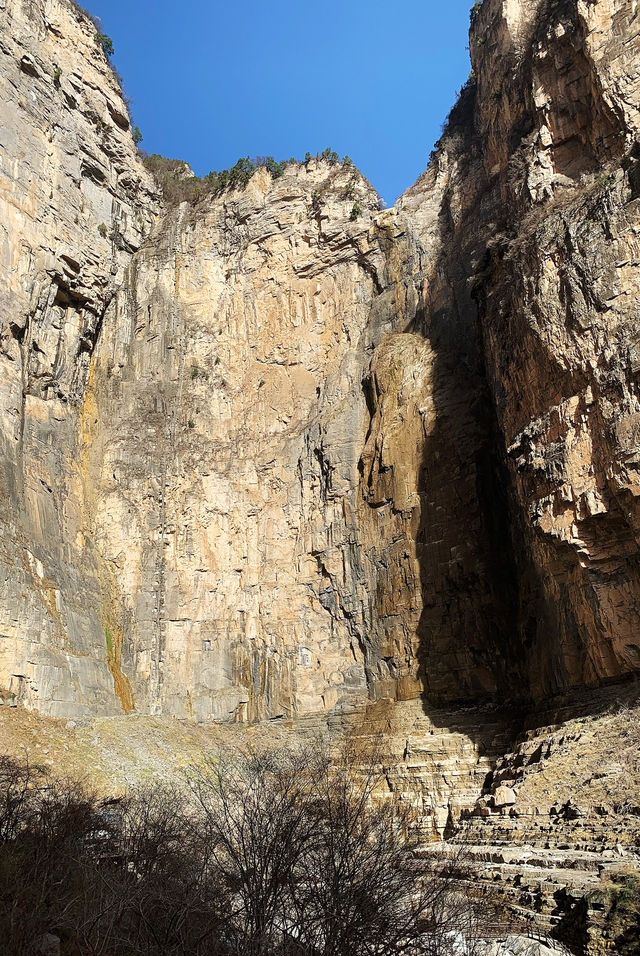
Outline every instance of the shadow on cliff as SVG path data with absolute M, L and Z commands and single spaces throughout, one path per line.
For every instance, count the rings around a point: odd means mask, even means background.
M 487 249 L 492 236 L 510 236 L 519 210 L 509 209 L 504 182 L 488 182 L 482 161 L 482 145 L 474 131 L 475 83 L 469 82 L 451 114 L 440 144 L 445 154 L 443 180 L 447 174 L 462 184 L 456 196 L 456 183 L 445 188 L 438 225 L 444 251 L 429 273 L 431 284 L 422 307 L 406 330 L 428 338 L 434 353 L 430 399 L 434 404 L 424 442 L 418 489 L 422 509 L 416 539 L 423 607 L 418 626 L 418 675 L 423 688 L 422 709 L 439 726 L 465 726 L 465 732 L 476 741 L 486 738 L 481 722 L 498 723 L 515 735 L 523 728 L 580 715 L 595 715 L 639 693 L 637 683 L 571 690 L 551 651 L 555 634 L 561 644 L 557 609 L 543 597 L 543 589 L 528 552 L 524 514 L 511 487 L 504 440 L 497 423 L 494 401 L 501 402 L 499 382 L 492 395 L 485 365 L 484 331 L 471 287 L 488 261 Z M 524 99 L 515 115 L 511 141 L 514 148 L 530 132 L 532 116 Z M 560 18 L 569 0 L 543 4 L 536 30 L 548 32 L 549 12 Z M 570 62 L 577 56 L 572 38 L 558 40 L 555 47 Z M 597 143 L 579 160 L 596 166 L 602 161 Z M 560 153 L 556 159 L 566 174 L 577 175 L 575 170 Z M 529 57 L 521 66 L 525 74 L 532 69 Z M 600 124 L 607 130 L 613 121 L 605 116 Z M 577 103 L 578 126 L 584 106 Z M 535 658 L 549 652 L 547 662 Z
M 518 598 L 517 565 L 512 542 L 506 470 L 500 458 L 498 432 L 484 374 L 480 344 L 476 328 L 474 304 L 465 293 L 466 277 L 461 273 L 451 283 L 448 303 L 428 316 L 417 316 L 414 330 L 429 338 L 435 355 L 432 373 L 432 399 L 435 413 L 425 439 L 419 479 L 421 514 L 416 541 L 423 606 L 418 627 L 418 675 L 425 692 L 421 703 L 425 712 L 438 726 L 468 724 L 468 735 L 477 740 L 485 738 L 485 728 L 473 711 L 464 716 L 467 708 L 482 708 L 488 721 L 518 730 L 526 701 L 522 650 L 518 641 Z
M 489 208 L 454 211 L 454 189 L 443 195 L 438 224 L 443 252 L 430 274 L 433 281 L 420 310 L 406 330 L 428 339 L 432 349 L 431 389 L 432 413 L 426 426 L 418 487 L 421 511 L 416 543 L 423 606 L 418 626 L 418 677 L 424 689 L 422 704 L 425 713 L 439 726 L 467 725 L 466 733 L 477 742 L 486 738 L 484 720 L 518 731 L 526 702 L 523 655 L 518 639 L 518 574 L 510 513 L 507 471 L 501 453 L 502 445 L 487 380 L 481 331 L 472 292 L 474 265 L 484 260 L 488 236 L 479 225 L 499 211 L 484 179 L 480 145 L 474 134 L 475 85 L 468 84 L 451 114 L 443 138 L 451 140 L 459 161 L 458 176 L 478 182 Z
M 423 689 L 422 710 L 437 726 L 463 730 L 482 750 L 494 740 L 497 753 L 527 729 L 581 716 L 595 716 L 638 698 L 639 683 L 631 678 L 598 687 L 570 688 L 559 675 L 555 685 L 533 686 L 535 675 L 545 671 L 534 658 L 540 653 L 540 634 L 552 635 L 558 627 L 554 611 L 543 598 L 543 590 L 528 552 L 527 537 L 507 466 L 504 437 L 499 428 L 486 370 L 482 322 L 472 291 L 467 263 L 478 255 L 477 249 L 462 250 L 439 263 L 436 273 L 447 278 L 436 294 L 437 308 L 419 312 L 407 330 L 427 337 L 434 353 L 430 393 L 434 412 L 425 438 L 418 487 L 421 509 L 416 545 L 423 607 L 418 626 L 418 676 Z
M 582 716 L 596 716 L 638 698 L 640 686 L 632 677 L 599 686 L 571 688 L 561 672 L 551 676 L 536 658 L 548 644 L 550 654 L 558 627 L 556 610 L 544 599 L 542 585 L 529 553 L 525 519 L 512 486 L 503 435 L 499 427 L 486 367 L 484 335 L 487 316 L 479 314 L 469 262 L 486 261 L 481 238 L 468 231 L 467 248 L 451 236 L 447 247 L 455 251 L 439 261 L 434 273 L 441 283 L 431 296 L 436 308 L 422 308 L 406 330 L 428 338 L 433 352 L 431 395 L 433 411 L 424 441 L 418 488 L 422 510 L 415 543 L 420 572 L 422 610 L 418 626 L 418 677 L 424 690 L 421 702 L 424 713 L 439 727 L 456 728 L 467 734 L 482 750 L 493 745 L 496 754 L 526 730 Z

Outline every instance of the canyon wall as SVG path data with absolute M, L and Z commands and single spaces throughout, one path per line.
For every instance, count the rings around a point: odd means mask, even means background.
M 94 350 L 108 303 L 121 283 L 127 265 L 156 215 L 156 189 L 137 155 L 120 89 L 88 18 L 68 2 L 9 2 L 0 6 L 0 68 L 2 80 L 0 115 L 0 227 L 2 247 L 2 292 L 0 318 L 0 682 L 9 700 L 22 699 L 47 711 L 83 713 L 119 710 L 104 643 L 108 619 L 105 567 L 89 529 L 79 470 L 81 437 L 79 425 Z
M 6 0 L 1 4 L 0 211 L 4 292 L 0 315 L 0 687 L 5 700 L 59 716 L 136 712 L 235 721 L 358 711 L 374 700 L 422 700 L 423 709 L 451 704 L 521 702 L 628 677 L 640 670 L 639 431 L 637 300 L 640 169 L 637 153 L 639 39 L 632 0 L 486 0 L 472 11 L 472 75 L 455 106 L 427 171 L 391 210 L 380 210 L 375 192 L 352 166 L 320 159 L 289 165 L 278 179 L 260 168 L 245 187 L 171 206 L 163 201 L 134 148 L 125 104 L 90 20 L 68 0 Z
M 487 245 L 473 287 L 489 385 L 507 459 L 514 518 L 510 527 L 520 537 L 518 622 L 519 642 L 526 655 L 529 686 L 534 696 L 615 679 L 636 671 L 639 663 L 640 583 L 638 558 L 639 478 L 638 306 L 638 226 L 637 151 L 640 42 L 633 3 L 554 2 L 516 8 L 482 5 L 474 26 L 473 61 L 478 80 L 475 119 L 489 191 L 501 196 L 494 235 Z M 507 153 L 503 144 L 517 142 L 520 148 Z

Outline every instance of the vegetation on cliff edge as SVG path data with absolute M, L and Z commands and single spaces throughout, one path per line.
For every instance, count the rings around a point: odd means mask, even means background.
M 272 156 L 242 157 L 230 168 L 217 171 L 212 171 L 203 177 L 193 175 L 187 163 L 181 160 L 166 158 L 156 153 L 144 156 L 144 165 L 154 176 L 162 190 L 165 201 L 173 205 L 186 201 L 193 203 L 205 197 L 215 197 L 228 190 L 245 186 L 258 168 L 265 168 L 274 179 L 281 177 L 288 166 L 304 164 L 294 158 L 277 162 Z M 328 148 L 316 155 L 314 159 L 323 159 L 334 165 L 354 166 L 348 155 L 341 160 L 336 152 Z M 307 152 L 304 163 L 308 163 L 313 157 Z

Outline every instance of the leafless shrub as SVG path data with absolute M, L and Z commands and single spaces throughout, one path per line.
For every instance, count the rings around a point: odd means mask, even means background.
M 409 855 L 406 840 L 412 824 L 411 811 L 380 795 L 382 772 L 376 755 L 348 744 L 336 754 L 320 743 L 303 751 L 261 754 L 251 751 L 212 761 L 191 780 L 205 824 L 204 829 L 218 883 L 224 886 L 231 901 L 229 943 L 232 952 L 262 956 L 269 953 L 313 954 L 317 956 L 352 956 L 403 953 L 432 955 L 450 953 L 469 913 L 469 904 L 458 891 L 462 850 L 435 863 L 420 864 Z
M 311 956 L 375 956 L 401 954 L 448 956 L 468 929 L 471 908 L 459 890 L 462 862 L 457 851 L 419 862 L 409 854 L 407 841 L 413 822 L 411 811 L 391 798 L 377 753 L 351 744 L 334 751 L 321 742 L 302 750 L 225 752 L 190 775 L 188 793 L 156 787 L 105 802 L 69 783 L 54 782 L 38 767 L 0 760 L 0 952 L 17 956 L 32 956 L 35 941 L 49 933 L 59 936 L 66 952 L 98 956 Z
M 67 782 L 53 781 L 37 768 L 0 760 L 0 952 L 15 956 L 32 955 L 35 941 L 46 933 L 57 935 L 75 951 L 94 956 L 118 954 L 154 956 L 203 955 L 217 951 L 209 942 L 219 926 L 221 895 L 209 882 L 181 796 L 173 791 L 153 788 L 120 800 L 102 801 Z

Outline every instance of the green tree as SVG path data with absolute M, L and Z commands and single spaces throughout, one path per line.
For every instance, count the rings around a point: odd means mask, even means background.
M 106 56 L 110 58 L 114 53 L 114 49 L 113 42 L 110 36 L 100 32 L 97 35 L 97 42 L 102 48 Z

